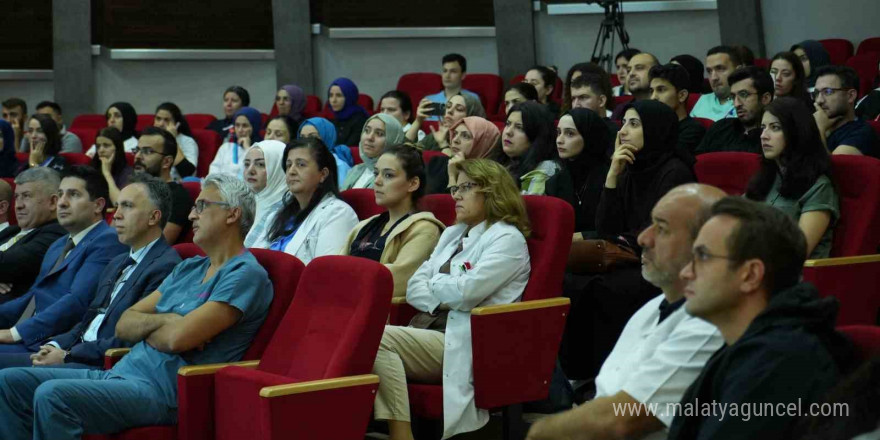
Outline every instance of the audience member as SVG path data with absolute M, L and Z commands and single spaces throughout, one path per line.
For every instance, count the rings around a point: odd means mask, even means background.
M 880 149 L 876 135 L 868 123 L 855 117 L 855 102 L 858 95 L 859 81 L 857 73 L 851 67 L 830 65 L 820 68 L 817 72 L 817 78 L 815 90 L 813 94 L 816 109 L 814 115 L 820 134 L 825 141 L 828 150 L 835 154 L 842 154 L 865 155 L 876 157 L 880 156 Z
M 653 66 L 659 65 L 659 62 L 655 56 L 649 53 L 643 52 L 633 56 L 630 60 L 628 68 L 629 74 L 627 81 L 628 90 L 633 97 L 633 101 L 644 100 L 650 99 L 651 95 L 649 72 Z M 623 119 L 625 108 L 629 102 L 625 102 L 616 107 L 611 117 L 612 120 L 619 121 Z
M 345 243 L 347 235 L 358 222 L 357 217 L 352 208 L 338 197 L 335 160 L 322 141 L 315 138 L 303 138 L 291 142 L 284 150 L 284 168 L 290 196 L 285 197 L 283 205 L 267 223 L 268 229 L 263 238 L 254 243 L 253 247 L 267 248 L 291 254 L 306 264 L 318 256 L 337 254 Z
M 583 108 L 591 110 L 604 119 L 608 119 L 612 114 L 611 108 L 614 104 L 614 99 L 610 81 L 607 74 L 602 75 L 593 73 L 586 73 L 572 80 L 570 90 L 570 108 Z M 615 123 L 613 132 L 616 132 L 617 128 Z
M 526 82 L 522 82 L 511 85 L 506 91 L 504 95 L 504 113 L 506 117 L 512 107 L 517 104 L 528 101 L 537 101 L 537 91 L 534 86 Z
M 458 174 L 451 181 L 450 191 L 456 202 L 456 224 L 445 230 L 429 259 L 419 267 L 407 284 L 407 302 L 421 312 L 411 321 L 410 326 L 386 326 L 373 369 L 381 379 L 374 406 L 375 419 L 388 421 L 390 440 L 411 439 L 410 412 L 407 390 L 407 381 L 442 384 L 445 404 L 443 438 L 479 429 L 489 421 L 489 411 L 475 407 L 472 376 L 473 372 L 470 326 L 470 312 L 474 307 L 515 302 L 521 297 L 530 273 L 530 260 L 525 238 L 529 233 L 528 217 L 517 184 L 503 167 L 489 160 L 464 160 L 455 165 Z
M 790 51 L 796 55 L 802 64 L 805 75 L 807 78 L 808 91 L 811 92 L 815 89 L 816 73 L 820 67 L 831 64 L 828 52 L 820 42 L 813 40 L 806 40 L 791 47 Z
M 462 88 L 462 82 L 466 75 L 467 71 L 467 61 L 465 57 L 456 53 L 452 53 L 443 56 L 442 61 L 441 79 L 444 89 L 435 94 L 426 96 L 424 99 L 435 104 L 433 107 L 435 112 L 429 116 L 428 120 L 435 121 L 442 120 L 442 116 L 446 111 L 444 107 L 454 95 L 468 95 L 479 101 L 479 96 L 471 91 Z M 422 108 L 422 102 L 418 107 Z M 413 136 L 408 139 L 415 139 Z
M 17 228 L 9 224 L 10 215 L 9 214 L 11 210 L 14 210 L 14 194 L 9 182 L 4 179 L 0 179 L 0 237 L 5 237 L 5 234 L 11 230 L 13 235 L 18 232 L 9 228 Z
M 486 113 L 479 99 L 466 94 L 452 95 L 443 108 L 445 112 L 437 128 L 431 127 L 431 136 L 427 136 L 418 144 L 425 150 L 436 150 L 443 151 L 448 154 L 448 131 L 452 126 L 465 117 L 472 116 L 487 117 Z M 415 138 L 415 133 L 432 113 L 436 104 L 423 98 L 417 111 L 415 120 L 406 136 L 409 140 Z
M 281 86 L 276 93 L 275 98 L 275 104 L 278 116 L 284 116 L 288 118 L 294 129 L 289 132 L 294 133 L 304 118 L 303 114 L 307 101 L 306 95 L 302 88 L 293 84 L 287 84 Z
M 591 62 L 578 63 L 571 67 L 568 72 L 565 79 L 563 93 L 561 112 L 564 113 L 572 108 L 572 82 L 576 79 L 581 77 L 586 74 L 604 77 L 603 79 L 608 81 L 608 86 L 610 99 L 613 103 L 613 92 L 611 89 L 610 75 L 600 66 Z
M 355 225 L 342 249 L 342 254 L 367 258 L 384 264 L 392 274 L 394 283 L 393 297 L 405 297 L 408 280 L 419 267 L 432 253 L 445 226 L 432 213 L 418 211 L 418 202 L 425 193 L 426 176 L 424 163 L 418 149 L 409 144 L 389 146 L 375 164 L 375 203 L 388 210 L 383 213 L 366 219 Z
M 632 57 L 642 52 L 641 50 L 634 48 L 628 48 L 620 51 L 615 58 L 615 65 L 616 69 L 615 74 L 618 79 L 619 85 L 614 87 L 613 92 L 615 96 L 624 96 L 630 94 L 628 87 L 629 66 L 629 62 Z
M 448 192 L 450 173 L 457 175 L 457 171 L 451 166 L 454 161 L 450 158 L 455 158 L 455 162 L 468 159 L 480 159 L 490 157 L 499 142 L 500 132 L 495 124 L 483 118 L 475 116 L 470 116 L 462 119 L 453 126 L 449 133 L 450 156 L 437 156 L 428 161 L 426 189 L 429 194 L 438 194 Z
M 778 98 L 767 107 L 763 115 L 761 140 L 764 159 L 761 168 L 751 180 L 746 192 L 747 198 L 765 203 L 780 209 L 795 220 L 801 228 L 806 238 L 806 258 L 829 258 L 832 244 L 832 230 L 840 215 L 839 200 L 831 179 L 831 163 L 829 154 L 822 144 L 816 125 L 808 110 L 799 107 L 793 98 Z
M 117 102 L 110 105 L 105 112 L 105 116 L 108 127 L 113 126 L 122 133 L 123 141 L 125 152 L 132 152 L 137 145 L 137 134 L 136 130 L 137 120 L 137 113 L 131 104 L 124 102 Z M 88 156 L 93 157 L 96 151 L 96 146 L 92 145 L 86 153 Z
M 47 337 L 66 331 L 79 320 L 92 300 L 96 286 L 100 280 L 98 276 L 116 255 L 125 252 L 126 248 L 118 242 L 117 237 L 104 220 L 108 192 L 106 183 L 98 171 L 86 166 L 77 166 L 70 169 L 60 182 L 57 199 L 57 210 L 58 222 L 68 233 L 51 244 L 42 261 L 39 274 L 31 287 L 24 295 L 0 305 L 0 346 L 0 353 L 18 353 L 37 350 Z
M 404 134 L 407 134 L 412 125 L 413 116 L 411 99 L 407 93 L 396 90 L 391 90 L 383 95 L 380 100 L 379 112 L 388 114 L 396 118 L 401 125 Z M 420 141 L 425 137 L 425 133 L 421 130 L 417 130 L 416 137 L 407 140 L 414 141 Z
M 734 45 L 730 47 L 736 52 L 736 53 L 743 67 L 744 66 L 755 66 L 755 56 L 752 50 L 748 46 L 744 45 Z
M 50 435 L 54 438 L 77 438 L 83 433 L 117 432 L 136 426 L 176 423 L 177 417 L 177 370 L 183 366 L 237 361 L 242 357 L 264 320 L 273 297 L 272 285 L 266 273 L 250 252 L 242 248 L 242 242 L 253 218 L 254 196 L 241 180 L 229 175 L 208 176 L 191 217 L 197 226 L 194 240 L 208 256 L 190 258 L 179 264 L 156 290 L 123 313 L 116 327 L 116 337 L 135 346 L 111 371 L 39 368 L 17 368 L 0 371 L 0 405 L 2 409 L 0 438 L 19 438 Z
M 61 153 L 82 153 L 83 149 L 81 141 L 78 136 L 68 131 L 63 121 L 62 111 L 60 105 L 54 102 L 48 101 L 41 101 L 36 108 L 36 112 L 51 116 L 59 128 L 62 146 Z M 20 152 L 28 152 L 30 149 L 30 143 L 29 138 L 25 136 L 22 140 Z
M 688 73 L 689 79 L 689 83 L 687 89 L 690 94 L 702 94 L 707 91 L 706 85 L 704 83 L 704 66 L 702 62 L 694 56 L 686 54 L 673 57 L 670 62 L 671 63 L 680 65 L 685 68 Z
M 677 148 L 681 151 L 693 156 L 696 148 L 706 133 L 706 129 L 698 121 L 687 115 L 687 102 L 689 94 L 687 89 L 688 83 L 688 72 L 681 66 L 674 63 L 661 66 L 653 66 L 649 72 L 651 80 L 650 85 L 652 93 L 651 99 L 662 102 L 668 106 L 675 112 L 678 119 L 678 125 Z
M 595 219 L 597 207 L 609 166 L 609 157 L 613 149 L 612 134 L 608 132 L 602 117 L 589 109 L 575 108 L 566 113 L 559 121 L 557 128 L 556 147 L 562 166 L 571 176 L 575 218 L 575 231 L 573 235 L 573 241 L 596 237 Z
M 334 124 L 337 129 L 337 138 L 342 145 L 356 145 L 359 139 L 368 115 L 367 111 L 358 104 L 359 92 L 354 82 L 347 78 L 338 78 L 332 82 L 328 92 L 328 104 L 335 117 Z
M 250 104 L 250 97 L 247 90 L 239 86 L 230 86 L 225 91 L 223 95 L 223 119 L 218 119 L 211 122 L 206 128 L 214 131 L 224 137 L 228 136 L 229 130 L 234 126 L 234 115 L 243 107 L 248 107 Z
M 192 137 L 192 133 L 188 123 L 179 107 L 175 104 L 170 102 L 164 102 L 158 106 L 155 113 L 153 126 L 164 129 L 174 136 L 178 146 L 178 153 L 175 159 L 174 166 L 171 171 L 172 177 L 176 180 L 194 175 L 198 161 L 198 145 Z
M 91 160 L 91 166 L 101 172 L 108 186 L 109 192 L 109 201 L 108 206 L 116 206 L 121 189 L 126 186 L 133 172 L 133 167 L 129 166 L 124 149 L 121 133 L 114 127 L 105 127 L 99 131 L 95 141 L 97 152 Z
M 759 412 L 757 406 L 770 402 L 774 408 L 800 406 L 806 407 L 819 400 L 838 380 L 843 365 L 849 361 L 848 345 L 845 339 L 834 331 L 838 305 L 834 297 L 820 299 L 815 287 L 800 280 L 806 253 L 806 245 L 803 235 L 791 218 L 780 211 L 739 197 L 727 197 L 713 206 L 712 216 L 701 229 L 693 247 L 693 260 L 680 272 L 685 281 L 686 312 L 717 326 L 726 344 L 709 361 L 681 400 L 682 408 L 691 409 L 687 416 L 676 414 L 669 431 L 669 439 L 793 438 L 792 431 L 799 416 L 786 411 L 752 417 L 737 416 L 725 409 L 723 418 L 696 409 L 708 402 L 721 408 L 747 407 Z
M 60 172 L 65 171 L 68 167 L 68 163 L 66 159 L 60 155 L 61 142 L 57 126 L 54 121 L 50 116 L 43 114 L 34 114 L 28 119 L 26 127 L 27 131 L 27 136 L 30 140 L 31 149 L 30 150 L 28 160 L 20 165 L 19 172 L 34 167 L 48 167 Z
M 219 148 L 209 168 L 209 174 L 227 173 L 240 178 L 243 174 L 243 159 L 246 152 L 253 144 L 261 140 L 259 132 L 262 122 L 262 118 L 258 110 L 251 107 L 242 107 L 234 114 L 234 129 L 228 133 L 227 139 Z
M 328 119 L 317 117 L 313 117 L 308 119 L 301 124 L 296 139 L 300 139 L 313 137 L 321 140 L 328 149 L 333 153 L 337 167 L 337 177 L 338 187 L 342 187 L 346 177 L 354 164 L 354 162 L 351 151 L 347 145 L 336 145 L 337 133 L 335 126 Z M 282 158 L 282 165 L 285 159 Z
M 560 165 L 559 156 L 554 144 L 553 116 L 548 112 L 547 107 L 535 102 L 525 102 L 514 106 L 511 110 L 502 133 L 502 148 L 494 151 L 491 157 L 506 168 L 520 186 L 522 194 L 539 195 L 548 195 L 560 198 L 570 203 L 573 198 L 570 176 Z
M 115 337 L 116 323 L 122 313 L 139 300 L 153 292 L 164 279 L 181 260 L 176 251 L 166 244 L 162 236 L 162 227 L 171 208 L 170 192 L 164 182 L 146 174 L 139 174 L 121 192 L 119 206 L 114 215 L 114 224 L 120 243 L 131 247 L 130 252 L 117 255 L 104 269 L 98 279 L 102 281 L 97 287 L 91 303 L 83 318 L 67 332 L 52 337 L 34 353 L 12 353 L 0 355 L 0 367 L 65 365 L 69 367 L 80 368 L 102 369 L 105 350 L 129 345 Z
M 15 140 L 16 137 L 15 130 L 11 124 L 5 120 L 0 119 L 0 145 L 0 177 L 11 178 L 16 174 L 19 166 L 16 155 Z
M 401 126 L 397 119 L 390 115 L 379 113 L 370 117 L 364 125 L 359 144 L 359 153 L 362 163 L 355 165 L 347 174 L 341 190 L 356 188 L 372 188 L 375 177 L 374 170 L 377 161 L 387 146 L 395 145 L 404 141 L 404 134 Z
M 191 224 L 188 216 L 193 206 L 193 202 L 186 189 L 179 183 L 173 180 L 170 173 L 174 159 L 177 155 L 177 146 L 175 138 L 166 130 L 156 127 L 147 127 L 143 132 L 139 141 L 139 146 L 134 150 L 135 156 L 134 171 L 139 172 L 144 172 L 160 179 L 168 184 L 172 201 L 172 207 L 163 231 L 164 236 L 169 245 L 177 242 L 179 238 L 184 237 L 190 228 Z
M 263 140 L 252 147 L 247 153 L 244 160 L 245 169 L 244 173 L 245 181 L 255 194 L 256 212 L 254 223 L 244 241 L 245 247 L 251 247 L 265 232 L 268 218 L 274 213 L 280 210 L 283 204 L 283 200 L 288 191 L 285 173 L 283 167 L 283 155 L 286 143 L 272 140 Z
M 15 132 L 15 139 L 13 149 L 17 149 L 21 144 L 21 140 L 25 135 L 27 129 L 25 125 L 28 113 L 26 102 L 22 99 L 13 97 L 7 99 L 2 102 L 2 119 L 11 124 Z
M 716 46 L 708 51 L 705 65 L 712 92 L 702 95 L 691 111 L 690 116 L 718 121 L 725 118 L 730 118 L 735 115 L 734 100 L 731 91 L 731 85 L 728 81 L 728 77 L 733 71 L 742 66 L 742 62 L 735 50 L 727 46 Z
M 858 101 L 855 110 L 855 115 L 860 119 L 867 121 L 880 121 L 880 86 L 870 92 Z
M 275 116 L 267 122 L 263 140 L 275 140 L 285 144 L 290 142 L 291 139 L 293 139 L 299 128 L 299 124 L 295 124 L 286 116 Z
M 17 298 L 29 291 L 40 271 L 40 266 L 50 245 L 67 232 L 57 221 L 56 215 L 57 193 L 60 180 L 59 173 L 49 168 L 39 167 L 24 171 L 15 178 L 14 202 L 17 226 L 9 226 L 0 233 L 0 303 L 4 303 L 12 299 Z
M 559 104 L 552 100 L 551 96 L 553 93 L 557 79 L 557 75 L 555 71 L 546 66 L 536 65 L 527 71 L 523 81 L 527 82 L 535 87 L 538 97 L 537 102 L 547 107 L 551 115 L 555 116 L 559 114 L 560 109 Z
M 533 425 L 528 436 L 529 440 L 572 438 L 629 438 L 664 439 L 675 414 L 664 407 L 679 402 L 687 389 L 711 357 L 723 344 L 723 338 L 714 326 L 685 312 L 685 284 L 678 274 L 692 260 L 691 247 L 700 227 L 709 216 L 712 205 L 725 195 L 719 188 L 698 184 L 688 184 L 674 188 L 659 200 L 653 209 L 651 225 L 639 234 L 638 240 L 643 249 L 641 274 L 643 278 L 661 290 L 662 294 L 649 301 L 630 318 L 595 381 L 597 391 L 596 398 L 570 411 L 540 420 Z M 637 407 L 655 405 L 660 408 L 653 413 L 646 411 L 615 413 L 614 407 Z
M 766 70 L 753 66 L 749 66 L 738 69 L 729 76 L 728 80 L 731 85 L 731 93 L 735 107 L 736 118 L 723 118 L 712 124 L 696 149 L 696 154 L 723 151 L 738 151 L 756 153 L 761 153 L 760 124 L 764 109 L 773 100 L 773 82 Z
M 803 70 L 803 66 L 797 56 L 791 52 L 781 52 L 772 57 L 770 68 L 770 74 L 774 81 L 774 94 L 776 98 L 785 96 L 789 96 L 797 99 L 803 102 L 809 109 L 813 108 L 813 102 L 807 90 L 806 76 Z

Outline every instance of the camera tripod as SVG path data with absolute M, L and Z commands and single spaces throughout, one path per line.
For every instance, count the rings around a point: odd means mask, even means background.
M 605 9 L 604 18 L 601 24 L 594 46 L 591 61 L 603 67 L 607 72 L 613 72 L 614 64 L 614 37 L 616 33 L 623 49 L 628 49 L 629 36 L 624 27 L 624 16 L 620 1 L 610 0 L 600 0 L 596 2 Z M 607 54 L 605 51 L 606 44 L 610 40 Z

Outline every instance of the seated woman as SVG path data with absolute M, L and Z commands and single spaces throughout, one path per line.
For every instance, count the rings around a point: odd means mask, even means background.
M 479 99 L 466 94 L 459 94 L 449 98 L 445 106 L 445 112 L 436 129 L 431 126 L 431 135 L 423 138 L 418 144 L 424 150 L 443 151 L 448 154 L 448 131 L 452 126 L 465 117 L 471 116 L 486 117 L 486 113 Z M 420 104 L 414 122 L 406 135 L 407 139 L 414 140 L 417 132 L 427 118 L 431 116 L 434 109 L 434 103 L 424 98 Z
M 346 145 L 336 144 L 337 134 L 336 127 L 327 119 L 319 117 L 314 117 L 308 119 L 301 124 L 297 137 L 298 139 L 309 138 L 315 138 L 319 139 L 329 148 L 335 159 L 337 167 L 337 177 L 338 187 L 342 187 L 346 177 L 354 164 L 350 148 Z
M 283 204 L 267 222 L 267 232 L 251 246 L 281 251 L 299 258 L 305 265 L 318 256 L 337 254 L 345 243 L 347 235 L 358 222 L 357 216 L 351 207 L 339 198 L 336 177 L 336 163 L 333 156 L 321 140 L 314 138 L 296 139 L 285 147 L 283 167 L 290 196 L 285 197 Z
M 234 116 L 240 108 L 249 106 L 250 100 L 249 94 L 246 89 L 239 86 L 230 86 L 224 92 L 223 97 L 223 119 L 218 119 L 211 122 L 206 128 L 212 130 L 218 133 L 224 138 L 228 135 L 229 130 L 234 126 Z
M 532 84 L 536 89 L 538 97 L 537 102 L 544 105 L 554 118 L 560 113 L 560 106 L 555 102 L 551 98 L 556 83 L 557 75 L 555 71 L 545 66 L 537 65 L 528 70 L 523 81 Z
M 613 146 L 612 138 L 603 119 L 591 110 L 578 108 L 568 111 L 558 122 L 556 144 L 562 166 L 570 175 L 573 186 L 575 221 L 574 241 L 596 237 L 595 227 L 596 209 L 603 189 L 609 166 L 609 153 Z
M 407 382 L 443 384 L 444 418 L 443 438 L 479 429 L 488 422 L 489 412 L 475 407 L 472 377 L 473 361 L 471 344 L 470 311 L 477 306 L 511 303 L 519 300 L 527 284 L 530 272 L 530 260 L 525 238 L 529 233 L 528 217 L 516 184 L 504 168 L 488 159 L 464 160 L 456 165 L 457 174 L 449 189 L 456 202 L 456 224 L 445 230 L 429 259 L 419 267 L 408 283 L 406 294 L 407 302 L 421 312 L 411 322 L 409 327 L 387 325 L 372 369 L 381 379 L 374 406 L 375 419 L 387 420 L 391 440 L 412 439 Z
M 227 140 L 220 146 L 209 168 L 209 174 L 220 173 L 225 173 L 240 177 L 243 175 L 244 168 L 243 163 L 244 157 L 248 149 L 255 143 L 261 140 L 259 129 L 262 125 L 262 118 L 259 111 L 251 107 L 243 107 L 234 114 L 234 128 L 227 136 Z
M 502 134 L 502 148 L 493 151 L 493 159 L 505 166 L 518 183 L 523 194 L 556 196 L 570 202 L 573 197 L 570 176 L 562 168 L 558 160 L 559 156 L 554 143 L 553 118 L 545 106 L 535 102 L 525 102 L 512 107 Z
M 377 205 L 384 207 L 387 211 L 360 222 L 350 233 L 341 254 L 368 258 L 386 265 L 392 274 L 394 282 L 394 297 L 405 297 L 407 283 L 415 271 L 432 253 L 445 226 L 429 212 L 420 212 L 417 207 L 419 200 L 425 193 L 425 166 L 420 153 L 415 147 L 403 144 L 389 147 L 379 158 L 374 168 L 375 180 L 375 200 Z
M 19 166 L 16 158 L 15 135 L 15 131 L 11 124 L 4 120 L 0 119 L 0 177 L 14 177 Z M 15 209 L 14 206 L 10 208 Z
M 285 173 L 283 167 L 283 155 L 286 144 L 275 140 L 264 140 L 257 143 L 245 154 L 244 163 L 244 173 L 245 181 L 255 194 L 256 208 L 254 222 L 244 241 L 245 247 L 251 247 L 265 232 L 268 218 L 281 209 L 284 197 L 288 191 Z
M 332 82 L 328 92 L 328 104 L 335 117 L 334 124 L 337 129 L 337 141 L 341 144 L 350 146 L 357 144 L 360 138 L 361 132 L 369 114 L 365 109 L 358 104 L 359 91 L 354 82 L 347 78 L 338 78 Z
M 393 90 L 384 94 L 380 99 L 380 103 L 379 112 L 391 115 L 399 121 L 403 128 L 403 132 L 408 135 L 408 131 L 412 126 L 412 103 L 408 94 L 397 90 Z M 421 130 L 417 130 L 413 139 L 406 138 L 412 141 L 420 141 L 425 137 L 425 133 Z
M 500 136 L 500 132 L 495 124 L 481 117 L 472 116 L 464 118 L 453 126 L 449 133 L 450 141 L 449 141 L 451 157 L 459 160 L 488 158 L 493 150 L 497 146 Z M 429 162 L 427 168 L 427 183 L 426 187 L 429 194 L 447 193 L 450 180 L 450 173 L 457 174 L 457 170 L 449 165 L 453 162 L 450 157 L 444 155 L 432 158 Z
M 829 257 L 832 243 L 832 229 L 839 217 L 839 200 L 831 179 L 831 162 L 830 157 L 820 138 L 818 129 L 811 113 L 797 99 L 785 97 L 776 99 L 766 107 L 761 125 L 762 129 L 761 139 L 764 157 L 761 168 L 751 179 L 746 191 L 747 198 L 764 202 L 785 212 L 797 221 L 807 240 L 807 257 L 811 259 Z
M 401 124 L 393 117 L 383 113 L 378 113 L 369 118 L 363 128 L 359 144 L 359 153 L 362 163 L 355 165 L 347 174 L 341 188 L 345 190 L 355 188 L 372 188 L 375 177 L 373 173 L 376 162 L 387 146 L 399 144 L 404 138 Z
M 124 150 L 121 133 L 114 127 L 106 127 L 99 132 L 95 142 L 97 146 L 97 154 L 91 159 L 91 166 L 95 169 L 101 171 L 108 185 L 111 206 L 115 206 L 120 192 L 127 184 L 134 169 L 128 164 Z
M 295 124 L 286 116 L 277 116 L 272 118 L 267 122 L 264 136 L 263 137 L 264 140 L 273 140 L 281 142 L 285 144 L 289 143 L 299 128 L 299 124 Z
M 505 115 L 508 115 L 513 106 L 528 101 L 537 101 L 537 92 L 534 86 L 525 82 L 512 84 L 506 91 L 504 95 L 504 105 Z
M 772 57 L 770 68 L 770 74 L 774 81 L 774 92 L 775 98 L 785 97 L 786 96 L 795 98 L 801 101 L 808 109 L 813 110 L 813 101 L 808 93 L 805 73 L 802 64 L 796 55 L 790 52 L 781 52 Z
M 108 127 L 112 126 L 121 132 L 123 139 L 123 145 L 126 153 L 132 152 L 137 145 L 138 140 L 136 131 L 137 119 L 137 113 L 131 104 L 124 102 L 117 102 L 110 105 L 105 112 L 105 116 Z M 86 153 L 90 157 L 94 157 L 97 147 L 93 144 Z
M 817 78 L 816 74 L 819 68 L 831 64 L 829 55 L 827 51 L 821 43 L 815 40 L 807 40 L 792 46 L 790 50 L 801 62 L 807 80 L 808 92 L 813 92 Z
M 64 157 L 60 155 L 61 145 L 60 133 L 57 125 L 54 120 L 48 115 L 38 113 L 31 116 L 26 123 L 27 135 L 31 146 L 27 162 L 21 164 L 17 174 L 29 168 L 38 166 L 45 167 L 49 167 L 63 173 L 68 167 L 68 162 Z
M 153 126 L 163 128 L 174 136 L 178 145 L 178 153 L 171 171 L 172 178 L 176 180 L 194 175 L 196 170 L 199 149 L 197 143 L 192 137 L 191 130 L 188 123 L 179 107 L 175 104 L 170 102 L 166 102 L 159 105 L 155 112 Z
M 284 85 L 276 92 L 275 101 L 278 116 L 282 116 L 286 117 L 294 129 L 289 132 L 295 133 L 303 119 L 302 113 L 306 106 L 306 94 L 299 86 L 291 84 Z

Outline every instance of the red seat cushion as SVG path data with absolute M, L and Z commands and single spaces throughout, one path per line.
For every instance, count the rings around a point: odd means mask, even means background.
M 143 131 L 147 127 L 153 126 L 154 120 L 154 115 L 150 114 L 138 114 L 137 116 L 136 131 L 139 132 Z
M 463 88 L 479 95 L 482 104 L 487 113 L 491 114 L 499 108 L 500 104 L 503 100 L 503 81 L 500 76 L 494 74 L 468 73 L 465 77 L 462 83 Z
M 744 194 L 748 181 L 759 170 L 761 156 L 753 153 L 733 152 L 716 152 L 698 155 L 694 169 L 698 182 L 715 186 L 723 190 L 730 195 L 740 195 Z
M 69 128 L 95 129 L 99 129 L 107 126 L 106 116 L 102 114 L 83 114 L 75 117 L 72 121 Z
M 880 53 L 880 37 L 874 37 L 863 40 L 859 45 L 856 54 L 875 53 Z
M 94 145 L 98 133 L 103 127 L 98 128 L 92 127 L 85 127 L 82 126 L 74 128 L 69 128 L 68 131 L 76 135 L 80 140 L 84 151 L 88 150 L 90 146 Z
M 348 204 L 355 212 L 359 220 L 363 220 L 384 212 L 385 208 L 376 204 L 375 199 L 375 194 L 373 189 L 365 188 L 359 188 L 357 189 L 349 189 L 340 193 L 340 198 Z
M 431 212 L 437 219 L 445 225 L 448 226 L 455 224 L 456 217 L 455 208 L 455 202 L 449 194 L 430 194 L 423 197 L 420 201 L 420 206 L 422 210 Z
M 70 165 L 90 165 L 91 161 L 91 158 L 84 154 L 80 153 L 60 153 L 60 155 L 66 159 Z

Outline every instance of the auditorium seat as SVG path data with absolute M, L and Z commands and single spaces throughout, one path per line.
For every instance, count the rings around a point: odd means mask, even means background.
M 695 93 L 689 93 L 686 103 L 686 112 L 689 114 L 698 101 L 702 95 L 703 94 Z
M 85 127 L 82 126 L 74 128 L 68 128 L 68 131 L 72 133 L 77 136 L 80 140 L 83 148 L 83 151 L 87 151 L 92 145 L 95 145 L 95 142 L 98 132 L 106 126 L 103 126 L 99 128 L 91 127 Z
M 506 125 L 506 120 L 504 121 L 492 121 L 501 133 L 502 133 L 502 135 Z
M 358 104 L 366 110 L 369 116 L 377 112 L 374 109 L 375 105 L 372 97 L 366 94 L 360 93 L 358 99 Z
M 755 58 L 754 63 L 755 66 L 766 70 L 769 70 L 770 64 L 771 64 L 769 59 L 765 58 Z
M 880 53 L 880 37 L 874 37 L 863 40 L 859 45 L 856 54 L 876 53 Z
M 427 121 L 423 121 L 420 129 L 427 135 L 425 136 L 432 135 L 432 128 L 435 130 L 439 128 L 439 121 L 431 121 L 425 120 Z
M 362 163 L 362 161 L 360 157 L 359 148 L 358 146 L 350 146 L 349 149 L 350 149 L 354 164 L 356 165 Z
M 128 165 L 133 167 L 134 165 L 135 158 L 133 153 L 127 152 L 129 153 L 125 153 L 126 159 L 126 161 Z
M 135 131 L 139 132 L 143 131 L 145 128 L 153 126 L 154 122 L 154 115 L 150 114 L 137 114 L 137 121 Z
M 60 153 L 60 155 L 67 160 L 68 164 L 72 166 L 79 165 L 90 165 L 91 161 L 91 158 L 85 154 L 81 153 Z
M 493 114 L 503 101 L 503 81 L 500 76 L 494 74 L 482 73 L 468 73 L 462 81 L 463 88 L 479 95 L 482 104 L 487 114 Z
M 313 95 L 306 95 L 306 105 L 303 111 L 303 116 L 307 118 L 318 116 L 321 111 L 322 107 L 322 103 L 321 99 L 317 96 Z
M 445 156 L 445 154 L 440 151 L 427 150 L 423 150 L 422 153 L 423 162 L 424 162 L 426 166 L 430 161 L 432 159 L 435 157 Z
M 85 129 L 89 128 L 94 129 L 99 129 L 107 126 L 106 116 L 102 114 L 81 114 L 74 117 L 70 125 L 70 128 L 81 128 Z
M 214 115 L 209 114 L 197 113 L 183 115 L 189 125 L 191 130 L 200 129 L 206 129 L 208 125 L 217 119 Z
M 340 198 L 350 206 L 355 212 L 359 220 L 363 220 L 379 214 L 387 210 L 385 208 L 376 204 L 374 190 L 370 188 L 358 188 L 341 191 Z
M 396 89 L 408 94 L 412 102 L 414 112 L 420 102 L 426 96 L 440 92 L 443 88 L 441 75 L 436 73 L 422 72 L 408 73 L 401 76 L 398 81 Z
M 880 63 L 880 52 L 872 52 L 852 56 L 847 60 L 845 64 L 853 69 L 857 72 L 859 79 L 859 97 L 869 94 L 873 87 L 874 82 L 878 75 L 878 63 Z
M 29 159 L 29 153 L 25 152 L 16 152 L 15 155 L 16 159 L 18 163 L 27 163 Z
M 880 327 L 869 325 L 853 325 L 849 326 L 839 326 L 835 329 L 846 336 L 853 344 L 856 354 L 857 360 L 861 362 L 866 361 L 880 354 Z
M 212 130 L 206 130 L 192 129 L 193 139 L 197 142 L 199 153 L 196 174 L 197 177 L 204 177 L 208 174 L 210 166 L 222 142 L 221 136 L 216 132 Z
M 713 120 L 706 118 L 702 118 L 696 117 L 692 119 L 694 119 L 698 122 L 707 130 L 709 129 L 714 122 Z
M 844 65 L 847 59 L 849 59 L 854 53 L 853 43 L 845 39 L 824 39 L 819 41 L 825 48 L 829 55 L 831 63 L 837 65 Z
M 761 155 L 742 152 L 716 152 L 697 155 L 694 169 L 698 182 L 715 186 L 723 190 L 730 195 L 743 195 L 749 180 L 760 168 Z
M 455 224 L 456 216 L 454 199 L 449 194 L 427 194 L 421 199 L 420 204 L 422 210 L 431 212 L 438 220 L 448 227 Z
M 868 121 L 869 124 L 873 129 L 878 139 L 880 139 L 880 121 Z
M 15 202 L 14 193 L 16 185 L 15 186 L 14 178 L 10 177 L 1 178 L 8 183 L 11 189 L 13 196 L 8 209 L 8 221 L 11 226 L 17 225 L 17 220 L 15 216 Z

